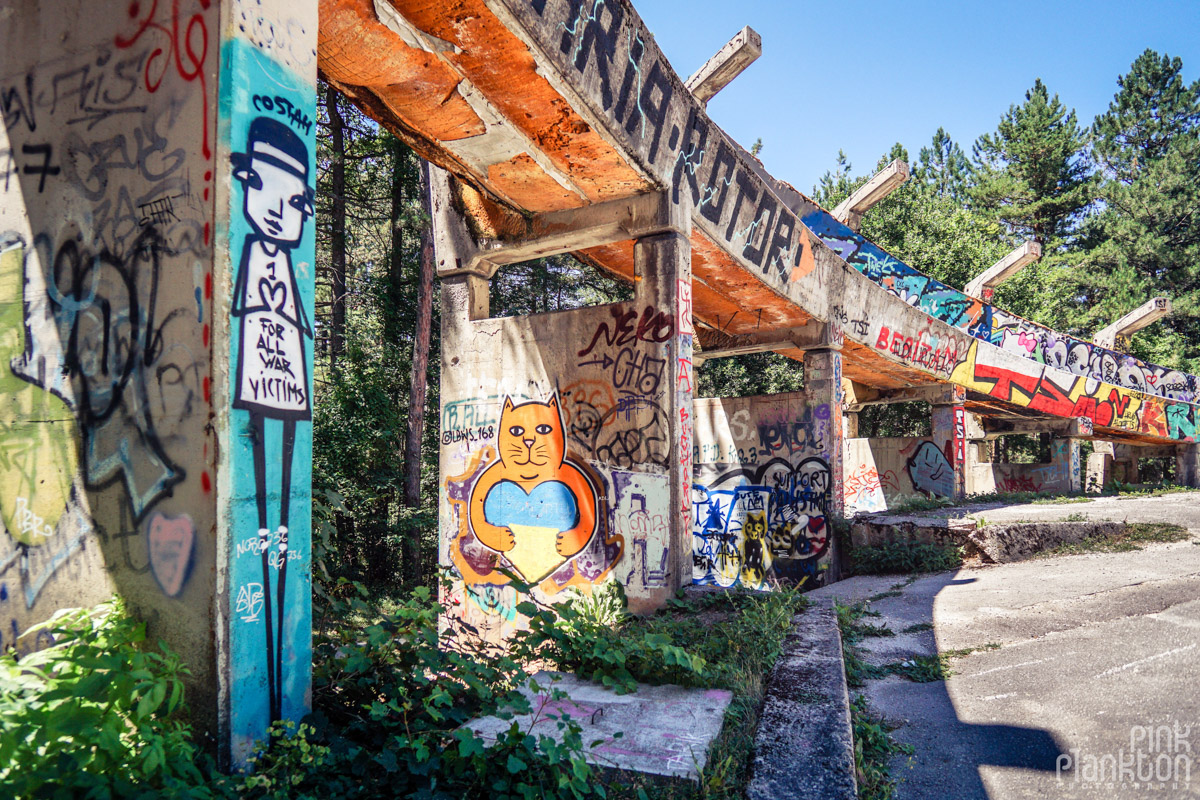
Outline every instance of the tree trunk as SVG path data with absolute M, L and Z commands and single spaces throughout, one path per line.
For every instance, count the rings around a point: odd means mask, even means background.
M 326 104 L 330 122 L 331 138 L 331 159 L 330 176 L 332 197 L 331 216 L 331 292 L 332 316 L 329 347 L 331 372 L 337 373 L 339 359 L 345 348 L 346 312 L 346 238 L 345 155 L 344 122 L 339 106 L 339 93 L 329 85 L 326 96 Z
M 405 467 L 404 504 L 409 508 L 419 508 L 421 504 L 422 443 L 427 393 L 427 377 L 431 332 L 434 265 L 433 238 L 430 221 L 425 226 L 421 238 L 416 323 L 411 363 L 410 400 L 404 460 Z M 406 576 L 413 586 L 421 583 L 420 531 L 414 527 L 408 531 L 404 541 L 404 555 Z M 422 159 L 421 164 L 422 200 L 426 219 L 431 220 L 432 204 L 429 164 Z

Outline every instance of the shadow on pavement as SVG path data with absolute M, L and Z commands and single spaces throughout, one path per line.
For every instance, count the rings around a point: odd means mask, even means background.
M 1068 750 L 1048 729 L 964 721 L 960 719 L 945 681 L 917 683 L 895 674 L 884 679 L 870 680 L 865 687 L 850 692 L 866 694 L 873 709 L 898 726 L 892 735 L 899 741 L 914 746 L 914 755 L 894 758 L 890 771 L 898 784 L 895 796 L 898 800 L 991 800 L 980 773 L 983 766 L 1054 772 L 1058 756 Z M 949 573 L 926 576 L 905 588 L 899 597 L 883 597 L 871 603 L 871 608 L 881 613 L 897 637 L 868 637 L 859 644 L 868 663 L 880 665 L 938 653 L 935 629 L 901 633 L 910 626 L 933 625 L 933 606 L 937 595 L 948 587 L 972 583 L 975 579 L 961 580 Z M 818 593 L 818 597 L 853 602 L 887 591 L 904 576 L 883 576 L 850 594 L 848 585 L 834 583 Z M 866 619 L 875 625 L 884 620 Z

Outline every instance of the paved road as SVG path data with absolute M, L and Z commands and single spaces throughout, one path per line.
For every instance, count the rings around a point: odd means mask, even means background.
M 1046 798 L 1200 798 L 1200 495 L 1174 495 L 1135 501 L 1106 501 L 1100 513 L 1183 522 L 1192 529 L 1192 541 L 1152 545 L 1138 552 L 1071 556 L 968 569 L 924 577 L 903 588 L 902 594 L 871 603 L 893 630 L 931 621 L 934 630 L 866 640 L 871 661 L 885 664 L 921 654 L 1000 644 L 952 661 L 954 673 L 946 682 L 918 684 L 896 677 L 870 682 L 865 691 L 875 708 L 901 726 L 894 736 L 916 747 L 913 759 L 897 759 L 892 773 L 901 779 L 898 800 Z M 859 577 L 815 591 L 813 598 L 865 598 L 891 588 L 897 578 Z M 1057 520 L 1092 503 L 985 511 L 988 520 L 1033 519 L 1029 512 Z M 1059 756 L 1074 757 L 1076 768 L 1057 771 L 1067 761 Z

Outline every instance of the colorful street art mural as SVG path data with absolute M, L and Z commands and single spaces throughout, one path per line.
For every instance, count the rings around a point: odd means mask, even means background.
M 829 551 L 831 533 L 826 516 L 832 512 L 830 452 L 840 446 L 828 404 L 810 404 L 804 392 L 760 397 L 696 400 L 692 509 L 693 583 L 710 585 L 767 588 L 784 581 L 816 586 L 822 579 L 823 558 Z
M 595 535 L 598 522 L 596 489 L 581 467 L 566 457 L 566 440 L 557 394 L 544 403 L 534 401 L 516 405 L 506 396 L 500 418 L 496 460 L 480 476 L 471 490 L 469 522 L 471 531 L 483 546 L 501 555 L 525 582 L 537 583 L 585 549 Z
M 452 610 L 448 622 L 489 642 L 501 643 L 525 621 L 514 609 L 525 596 L 513 583 L 529 584 L 531 598 L 548 604 L 563 601 L 614 582 L 621 585 L 631 607 L 650 608 L 651 598 L 666 591 L 672 576 L 670 529 L 673 517 L 669 473 L 672 455 L 671 392 L 675 392 L 678 372 L 670 367 L 670 345 L 676 329 L 674 316 L 657 313 L 650 304 L 635 302 L 541 315 L 527 320 L 489 319 L 465 322 L 471 342 L 458 366 L 443 370 L 441 458 L 442 490 L 441 503 L 442 563 L 451 569 L 454 584 L 442 599 Z
M 726 586 L 742 585 L 751 588 L 765 588 L 781 580 L 816 584 L 820 557 L 827 552 L 831 535 L 826 516 L 830 485 L 828 461 L 816 456 L 802 459 L 795 465 L 776 457 L 757 467 L 701 465 L 693 489 L 693 583 Z
M 315 240 L 312 221 L 315 167 L 315 94 L 311 84 L 249 41 L 232 39 L 223 51 L 221 140 L 227 145 L 233 182 L 228 234 L 235 275 L 230 309 L 231 423 L 237 432 L 228 459 L 233 496 L 228 525 L 234 539 L 229 556 L 231 698 L 234 758 L 240 760 L 272 720 L 301 718 L 308 711 L 311 662 L 311 402 L 313 271 Z
M 1009 313 L 933 279 L 906 265 L 820 209 L 815 209 L 801 217 L 804 224 L 827 245 L 876 284 L 935 319 L 940 320 L 1006 352 L 1080 376 L 1172 400 L 1197 402 L 1200 379 L 1173 369 L 1147 363 L 1125 354 L 1074 338 Z M 892 332 L 885 327 L 874 346 L 939 372 L 948 373 L 966 357 L 966 348 L 949 339 L 940 346 Z
M 918 498 L 952 498 L 956 491 L 955 452 L 956 445 L 953 437 L 879 437 L 845 439 L 845 479 L 842 485 L 846 516 L 869 512 L 881 512 Z

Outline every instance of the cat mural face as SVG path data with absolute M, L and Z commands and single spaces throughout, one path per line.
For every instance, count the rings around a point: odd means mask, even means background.
M 557 395 L 553 395 L 548 403 L 532 402 L 514 405 L 511 399 L 506 397 L 501 415 L 498 437 L 499 456 L 504 465 L 506 478 L 521 483 L 529 482 L 534 483 L 550 479 L 558 472 L 565 459 L 566 440 Z

